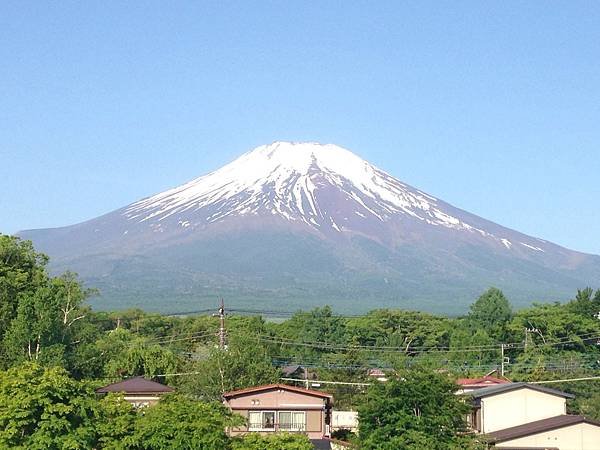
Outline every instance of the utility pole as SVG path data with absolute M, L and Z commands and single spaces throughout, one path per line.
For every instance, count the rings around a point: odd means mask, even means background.
M 220 305 L 218 311 L 218 315 L 220 320 L 219 335 L 219 348 L 224 351 L 225 348 L 225 339 L 226 335 L 225 324 L 225 312 L 224 301 L 221 296 Z
M 509 364 L 510 363 L 510 359 L 509 357 L 505 357 L 505 349 L 511 346 L 503 343 L 502 342 L 501 346 L 501 376 L 504 377 L 505 373 L 505 365 Z
M 531 328 L 525 328 L 525 336 L 524 351 L 527 351 L 529 343 L 535 345 L 535 342 L 530 338 L 531 333 L 536 333 L 540 335 L 545 345 L 545 340 L 540 330 L 532 326 Z

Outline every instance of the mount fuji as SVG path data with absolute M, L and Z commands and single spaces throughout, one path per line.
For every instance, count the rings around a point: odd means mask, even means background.
M 99 308 L 139 307 L 164 311 L 190 310 L 213 305 L 217 296 L 224 296 L 230 305 L 281 310 L 305 308 L 328 303 L 341 312 L 360 312 L 379 307 L 400 307 L 450 313 L 462 313 L 480 292 L 493 285 L 503 289 L 516 305 L 568 298 L 579 288 L 600 283 L 600 257 L 572 251 L 499 225 L 462 210 L 402 182 L 345 149 L 331 144 L 275 142 L 252 150 L 218 170 L 95 219 L 62 228 L 22 231 L 20 237 L 32 240 L 38 249 L 52 256 L 52 271 L 76 270 L 88 284 L 99 287 L 103 295 L 94 301 Z

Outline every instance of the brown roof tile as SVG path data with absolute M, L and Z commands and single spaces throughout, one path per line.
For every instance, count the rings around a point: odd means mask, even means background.
M 148 380 L 142 377 L 134 377 L 102 387 L 96 390 L 97 393 L 119 392 L 124 393 L 163 393 L 172 392 L 175 390 L 170 387 L 154 381 Z
M 456 380 L 456 383 L 460 385 L 467 385 L 472 386 L 470 385 L 480 386 L 506 384 L 511 382 L 507 379 L 503 379 L 486 375 L 482 377 L 476 378 L 460 378 Z
M 581 423 L 587 423 L 600 427 L 600 423 L 590 420 L 583 416 L 573 415 L 561 415 L 550 418 L 536 421 L 490 433 L 487 435 L 495 442 L 502 442 L 548 431 L 564 427 Z

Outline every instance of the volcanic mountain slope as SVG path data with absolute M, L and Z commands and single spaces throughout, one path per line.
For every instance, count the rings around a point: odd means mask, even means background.
M 139 306 L 170 311 L 212 305 L 217 294 L 227 296 L 232 304 L 286 310 L 329 303 L 342 311 L 361 311 L 378 307 L 406 307 L 445 312 L 460 312 L 483 290 L 493 284 L 505 290 L 515 302 L 568 298 L 576 288 L 600 282 L 600 257 L 575 252 L 501 226 L 461 210 L 405 184 L 347 150 L 334 145 L 277 142 L 250 151 L 219 170 L 87 222 L 62 228 L 20 232 L 52 257 L 54 270 L 74 269 L 105 294 L 98 302 L 105 307 Z

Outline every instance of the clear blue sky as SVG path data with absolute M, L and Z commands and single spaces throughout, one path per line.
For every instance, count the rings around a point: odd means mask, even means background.
M 66 225 L 89 219 L 213 170 L 253 147 L 276 140 L 319 141 L 345 146 L 402 180 L 462 208 L 502 224 L 574 249 L 600 254 L 600 2 L 329 1 L 299 2 L 216 1 L 164 2 L 28 2 L 4 0 L 0 7 L 0 232 L 11 233 L 24 229 Z

